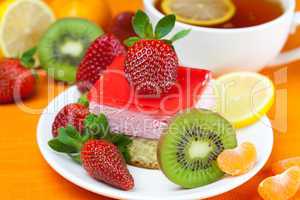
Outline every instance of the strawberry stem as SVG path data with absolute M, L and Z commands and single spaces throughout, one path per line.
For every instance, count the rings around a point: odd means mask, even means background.
M 86 92 L 85 94 L 82 94 L 78 100 L 78 103 L 84 105 L 86 107 L 90 106 L 89 105 L 89 103 Z
M 33 68 L 35 64 L 35 61 L 34 56 L 37 50 L 37 47 L 34 47 L 26 51 L 22 54 L 20 58 L 21 62 L 22 65 L 27 68 Z
M 134 30 L 138 37 L 131 37 L 124 41 L 124 44 L 129 47 L 134 45 L 137 42 L 142 39 L 161 39 L 165 41 L 169 41 L 167 43 L 171 45 L 172 45 L 172 43 L 186 36 L 187 36 L 190 31 L 191 30 L 184 30 L 180 31 L 174 35 L 171 39 L 164 39 L 164 37 L 168 35 L 173 29 L 175 25 L 176 21 L 176 16 L 174 15 L 167 15 L 160 19 L 155 28 L 155 30 L 153 33 L 153 26 L 151 23 L 149 18 L 146 13 L 139 9 L 133 19 L 132 24 Z

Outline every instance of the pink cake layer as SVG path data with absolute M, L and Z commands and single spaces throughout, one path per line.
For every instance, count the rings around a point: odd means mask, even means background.
M 110 106 L 102 105 L 98 104 L 94 102 L 90 102 L 90 106 L 89 108 L 91 113 L 96 114 L 104 113 L 107 117 L 109 121 L 112 131 L 125 134 L 131 136 L 146 138 L 151 139 L 159 139 L 163 131 L 167 126 L 168 122 L 173 117 L 169 115 L 159 115 L 161 116 L 146 114 L 148 113 L 130 111 L 130 110 L 124 108 L 124 109 L 115 108 Z M 196 106 L 198 108 L 211 109 L 215 108 L 216 103 L 216 99 L 213 93 L 213 89 L 211 86 L 211 80 L 210 82 L 201 95 L 200 99 Z

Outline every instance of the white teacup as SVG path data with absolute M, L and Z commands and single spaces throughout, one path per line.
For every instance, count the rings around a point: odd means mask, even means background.
M 300 58 L 300 48 L 284 54 L 280 53 L 289 35 L 300 23 L 300 13 L 295 13 L 295 0 L 281 0 L 284 11 L 283 15 L 271 21 L 264 24 L 245 28 L 227 29 L 209 28 L 190 25 L 179 22 L 176 22 L 174 32 L 184 29 L 191 29 L 190 34 L 174 44 L 181 62 L 185 66 L 205 68 L 209 69 L 216 73 L 221 73 L 240 70 L 257 71 L 268 65 L 281 64 L 296 59 Z M 156 23 L 164 15 L 155 8 L 155 0 L 144 0 L 145 11 L 149 16 L 152 22 Z

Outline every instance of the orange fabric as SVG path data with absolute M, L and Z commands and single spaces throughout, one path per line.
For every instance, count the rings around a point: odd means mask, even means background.
M 1 199 L 10 200 L 51 200 L 55 199 L 60 200 L 80 200 L 84 199 L 93 200 L 106 200 L 109 199 L 86 191 L 68 182 L 50 168 L 40 154 L 36 141 L 36 126 L 39 118 L 39 114 L 30 114 L 15 105 L 0 105 L 0 183 Z M 263 73 L 269 76 L 274 80 L 281 74 L 287 73 L 287 82 L 276 84 L 277 92 L 277 104 L 280 109 L 275 112 L 275 105 L 270 114 L 274 126 L 277 130 L 275 132 L 275 146 L 271 157 L 264 170 L 244 185 L 228 193 L 222 195 L 210 200 L 244 200 L 259 199 L 257 192 L 257 186 L 260 181 L 268 175 L 268 166 L 275 161 L 293 156 L 300 156 L 300 125 L 299 121 L 300 113 L 299 99 L 300 83 L 300 60 L 285 66 L 263 70 Z M 63 91 L 67 86 L 60 84 L 51 82 L 47 83 L 45 75 L 42 75 L 39 88 L 36 96 L 25 103 L 27 108 L 33 109 L 36 112 L 46 106 L 50 100 L 57 94 Z M 134 10 L 142 6 L 142 2 L 138 0 L 109 0 L 109 2 L 114 14 L 123 10 Z M 286 50 L 300 45 L 300 28 L 297 33 L 291 36 L 286 46 Z M 285 131 L 285 122 L 284 110 L 286 106 L 288 117 Z M 284 101 L 285 92 L 287 92 L 287 102 Z M 300 200 L 300 194 L 295 199 Z

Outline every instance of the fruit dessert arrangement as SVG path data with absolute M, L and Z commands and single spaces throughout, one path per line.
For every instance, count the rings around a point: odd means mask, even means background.
M 106 34 L 100 26 L 108 22 L 100 15 L 90 16 L 88 11 L 105 6 L 97 1 L 89 1 L 90 7 L 84 7 L 85 1 L 66 1 L 63 8 L 59 7 L 61 1 L 51 0 L 49 4 L 59 19 L 54 22 L 54 15 L 49 7 L 41 1 L 21 0 L 1 3 L 0 7 L 10 8 L 5 14 L 4 20 L 1 24 L 2 30 L 0 43 L 3 56 L 8 57 L 0 62 L 0 104 L 27 99 L 35 93 L 36 78 L 35 67 L 40 65 L 55 80 L 76 84 L 82 96 L 77 103 L 67 105 L 60 110 L 53 121 L 52 128 L 53 139 L 49 140 L 49 147 L 58 152 L 65 153 L 73 160 L 81 165 L 91 177 L 120 189 L 129 190 L 134 187 L 134 180 L 127 168 L 127 164 L 150 169 L 160 169 L 169 180 L 184 188 L 194 188 L 209 184 L 226 176 L 237 176 L 246 173 L 253 168 L 258 158 L 255 146 L 248 142 L 237 144 L 235 128 L 241 128 L 254 123 L 270 109 L 274 98 L 274 88 L 272 82 L 264 76 L 254 73 L 240 72 L 227 74 L 213 80 L 211 71 L 203 69 L 194 69 L 180 66 L 173 43 L 187 35 L 190 30 L 182 30 L 169 39 L 164 38 L 173 30 L 176 18 L 174 15 L 166 15 L 154 28 L 146 14 L 140 10 L 136 14 L 129 12 L 122 13 L 115 17 Z M 264 199 L 288 199 L 296 194 L 300 186 L 300 165 L 299 158 L 293 158 L 274 164 L 272 170 L 275 176 L 267 178 L 258 186 L 258 191 Z M 10 25 L 4 21 L 14 21 L 16 34 L 11 34 Z M 78 15 L 89 19 L 77 18 L 71 10 L 82 8 Z M 34 18 L 33 14 L 38 12 L 40 17 L 25 24 L 24 20 Z M 27 17 L 15 14 L 25 9 L 34 11 L 25 13 Z M 103 9 L 106 17 L 111 16 L 107 9 Z M 73 18 L 64 18 L 68 13 L 63 10 L 70 10 L 69 15 Z M 14 88 L 18 88 L 16 99 Z M 228 87 L 224 87 L 229 83 L 234 83 Z M 254 102 L 252 96 L 255 92 Z
M 125 40 L 126 48 L 117 37 L 110 33 L 104 34 L 94 40 L 89 46 L 79 64 L 76 73 L 76 84 L 82 96 L 77 103 L 67 105 L 61 109 L 55 118 L 52 128 L 53 139 L 49 141 L 49 146 L 55 151 L 68 154 L 76 162 L 80 163 L 91 177 L 120 189 L 129 190 L 134 187 L 134 181 L 127 168 L 126 163 L 140 167 L 154 169 L 160 168 L 168 179 L 184 188 L 193 188 L 203 186 L 221 179 L 225 174 L 235 176 L 246 173 L 253 168 L 257 160 L 256 146 L 248 142 L 238 145 L 234 127 L 245 126 L 257 120 L 247 115 L 232 116 L 232 113 L 223 112 L 222 115 L 212 111 L 218 104 L 217 98 L 204 99 L 205 95 L 213 94 L 215 90 L 211 86 L 213 82 L 211 72 L 207 70 L 180 67 L 176 53 L 172 43 L 188 34 L 189 30 L 182 30 L 169 39 L 164 39 L 173 29 L 176 19 L 174 15 L 168 15 L 161 19 L 154 29 L 146 13 L 139 11 L 132 18 L 132 27 L 135 33 Z M 256 106 L 266 112 L 272 103 L 273 93 L 272 83 L 265 77 L 251 73 L 235 73 L 219 78 L 218 84 L 233 80 L 246 83 L 242 84 L 246 92 L 250 92 L 251 84 L 247 83 L 259 81 L 258 89 L 266 85 L 272 87 L 262 94 L 263 99 L 270 98 L 269 102 L 264 101 Z M 49 64 L 48 70 L 70 70 Z M 228 93 L 238 96 L 237 89 L 233 87 Z M 231 117 L 231 123 L 222 116 L 226 114 Z M 240 100 L 247 99 L 241 95 Z M 240 81 L 239 76 L 244 76 Z M 244 112 L 249 112 L 245 107 Z M 238 104 L 232 100 L 232 104 Z M 42 44 L 39 48 L 44 49 Z M 55 77 L 60 79 L 65 77 Z

